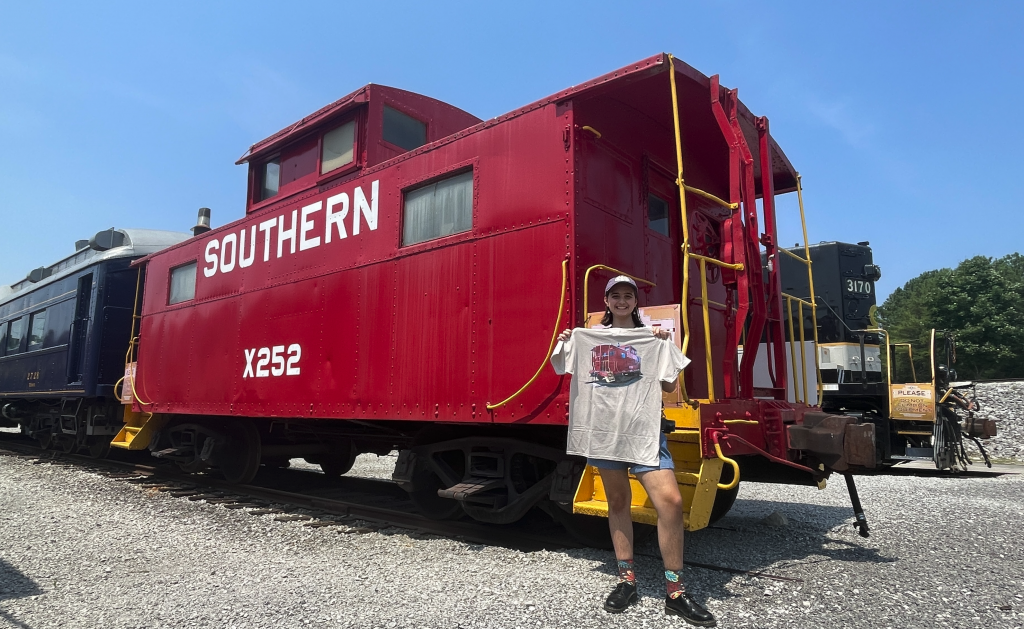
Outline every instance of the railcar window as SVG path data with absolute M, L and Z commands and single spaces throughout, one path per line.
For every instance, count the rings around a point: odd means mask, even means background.
M 470 230 L 472 226 L 473 172 L 469 171 L 405 193 L 403 217 L 403 230 L 402 245 L 410 245 Z
M 261 194 L 260 199 L 265 200 L 274 196 L 278 193 L 280 181 L 280 166 L 279 157 L 265 163 L 262 170 L 261 177 Z
M 42 347 L 44 342 L 46 326 L 46 310 L 42 310 L 31 315 L 29 329 L 28 350 L 38 349 Z
M 321 174 L 325 174 L 353 162 L 354 150 L 354 140 L 355 122 L 351 121 L 326 133 L 323 138 L 321 160 Z
M 9 323 L 2 323 L 0 326 L 0 357 L 5 353 L 7 338 L 8 337 L 7 332 L 9 327 Z
M 651 193 L 648 198 L 648 225 L 650 229 L 666 236 L 670 236 L 669 229 L 669 207 L 668 202 Z
M 383 116 L 383 140 L 407 150 L 418 148 L 426 143 L 426 124 L 399 111 L 385 105 Z
M 23 317 L 10 322 L 5 347 L 5 354 L 11 354 L 19 351 L 24 333 L 25 321 Z
M 191 263 L 171 269 L 170 294 L 169 295 L 168 304 L 170 305 L 194 299 L 196 282 L 196 274 L 197 262 L 191 262 Z

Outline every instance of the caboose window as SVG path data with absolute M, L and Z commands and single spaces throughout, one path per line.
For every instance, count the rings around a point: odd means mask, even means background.
M 650 194 L 648 198 L 648 225 L 650 229 L 666 236 L 670 236 L 669 229 L 669 207 L 668 202 L 655 195 Z
M 407 150 L 418 148 L 426 143 L 426 124 L 399 111 L 385 105 L 383 109 L 383 140 Z
M 402 241 L 403 246 L 410 245 L 470 230 L 472 225 L 473 173 L 469 171 L 405 193 L 404 203 Z
M 29 330 L 28 350 L 38 349 L 42 347 L 44 342 L 46 325 L 46 311 L 42 310 L 31 315 Z
M 9 354 L 17 352 L 20 348 L 22 339 L 24 334 L 25 321 L 23 317 L 10 322 L 5 347 L 5 353 Z
M 278 193 L 280 181 L 280 166 L 279 157 L 265 163 L 262 170 L 261 177 L 261 194 L 260 199 L 265 200 L 274 196 Z
M 321 157 L 321 174 L 325 174 L 353 162 L 354 146 L 354 138 L 355 122 L 351 121 L 326 133 L 323 137 Z
M 170 305 L 194 299 L 195 293 L 197 262 L 191 262 L 191 263 L 171 269 L 170 294 L 169 295 L 168 304 Z

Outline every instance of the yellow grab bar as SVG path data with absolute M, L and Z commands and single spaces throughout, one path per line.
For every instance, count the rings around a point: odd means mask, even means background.
M 720 490 L 728 491 L 736 487 L 740 480 L 740 471 L 737 461 L 723 455 L 719 444 L 716 440 L 714 444 L 716 454 L 719 459 L 728 464 L 733 468 L 734 476 L 733 480 L 729 483 L 725 485 L 718 483 L 716 487 Z
M 563 302 L 566 290 L 567 278 L 567 272 L 568 258 L 562 261 L 562 276 L 561 289 L 559 294 L 558 311 L 555 325 L 550 343 L 542 362 L 535 373 L 520 389 L 504 400 L 496 404 L 486 404 L 487 410 L 493 410 L 506 404 L 519 395 L 531 385 L 536 380 L 547 363 L 550 356 L 555 345 L 556 340 L 560 332 L 563 308 Z

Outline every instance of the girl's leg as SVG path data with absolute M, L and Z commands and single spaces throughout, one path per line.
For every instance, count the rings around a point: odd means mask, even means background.
M 661 552 L 666 570 L 677 572 L 683 568 L 684 529 L 682 501 L 674 471 L 670 469 L 660 469 L 637 474 L 637 478 L 642 484 L 658 514 L 658 535 Z
M 610 469 L 601 469 L 600 472 L 607 499 L 609 527 L 616 558 L 620 561 L 631 561 L 633 557 L 633 529 L 630 511 L 631 497 L 631 488 L 629 483 L 628 472 L 624 469 L 620 470 Z

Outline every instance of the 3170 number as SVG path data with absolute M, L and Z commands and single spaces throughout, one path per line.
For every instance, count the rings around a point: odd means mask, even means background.
M 298 363 L 301 357 L 301 348 L 299 344 L 290 344 L 287 349 L 287 354 L 283 345 L 268 347 L 248 349 L 244 350 L 246 365 L 242 378 L 254 378 L 301 375 Z
M 846 290 L 851 293 L 871 294 L 872 290 L 872 285 L 870 281 L 860 280 L 846 279 Z

